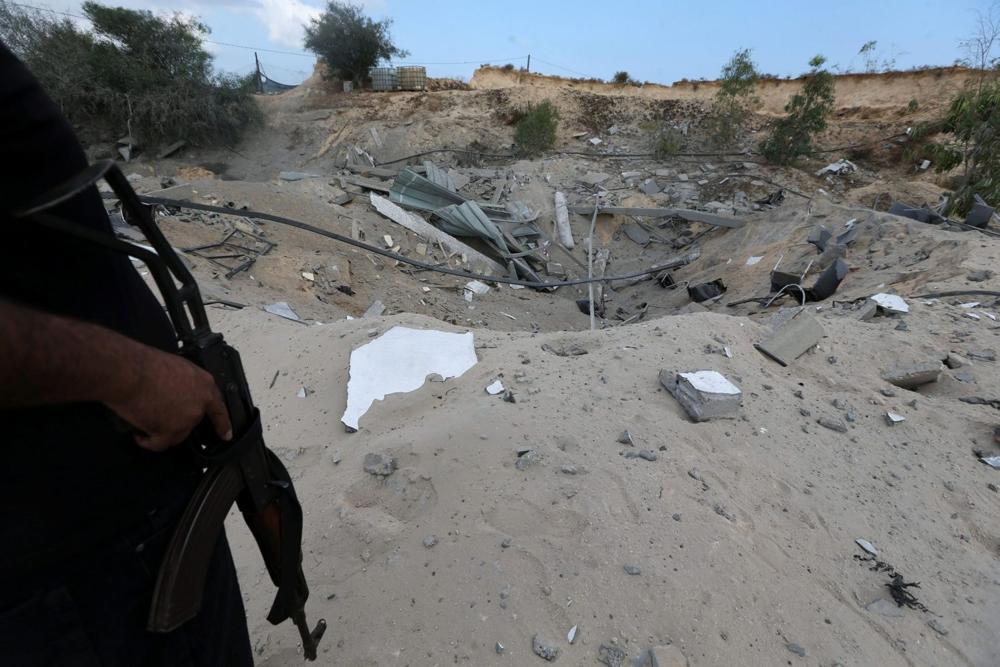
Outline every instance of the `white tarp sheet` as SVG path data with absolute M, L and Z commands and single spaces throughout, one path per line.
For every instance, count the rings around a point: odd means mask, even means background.
M 473 332 L 453 333 L 431 330 L 420 330 L 396 326 L 378 338 L 354 350 L 350 358 L 350 377 L 347 389 L 347 406 L 341 421 L 349 428 L 357 430 L 359 421 L 375 401 L 384 399 L 388 394 L 414 391 L 422 386 L 429 375 L 436 374 L 445 379 L 459 377 L 477 363 Z

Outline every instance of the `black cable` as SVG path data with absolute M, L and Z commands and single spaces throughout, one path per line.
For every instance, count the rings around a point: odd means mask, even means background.
M 464 278 L 542 289 L 623 280 L 649 275 L 678 267 L 676 259 L 669 263 L 641 271 L 617 276 L 607 276 L 589 279 L 585 278 L 553 282 L 534 282 L 500 276 L 492 276 L 442 267 L 412 259 L 403 255 L 368 244 L 337 233 L 328 231 L 300 221 L 271 214 L 246 210 L 238 210 L 178 200 L 154 197 L 140 196 L 139 198 L 143 203 L 183 209 L 197 210 L 269 221 L 293 227 L 319 235 L 398 261 L 427 270 Z

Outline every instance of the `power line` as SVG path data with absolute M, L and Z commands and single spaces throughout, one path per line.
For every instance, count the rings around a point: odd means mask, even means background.
M 426 65 L 448 65 L 471 64 L 479 64 L 504 61 L 526 60 L 530 56 L 521 56 L 517 57 L 482 59 L 467 61 L 441 62 L 422 62 L 400 61 L 392 61 L 396 64 L 403 65 L 417 65 L 421 66 Z
M 589 75 L 560 65 L 555 63 L 544 60 L 536 56 L 537 61 L 580 76 L 585 77 L 589 77 Z

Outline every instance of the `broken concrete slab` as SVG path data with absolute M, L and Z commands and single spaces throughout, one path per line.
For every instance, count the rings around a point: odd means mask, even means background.
M 779 328 L 765 341 L 755 344 L 755 348 L 785 367 L 820 342 L 824 334 L 823 329 L 812 315 L 805 311 L 800 311 L 798 315 L 794 317 Z
M 897 365 L 883 373 L 883 379 L 897 387 L 912 390 L 923 385 L 938 381 L 943 365 L 937 360 L 931 361 Z
M 621 207 L 601 207 L 598 214 L 631 215 L 629 216 L 658 218 L 667 217 L 676 217 L 692 222 L 697 222 L 730 228 L 738 228 L 744 225 L 744 221 L 734 218 L 689 209 L 671 208 L 643 208 Z M 576 214 L 589 215 L 593 213 L 593 206 L 581 205 L 569 206 L 569 211 Z
M 591 171 L 578 178 L 581 182 L 591 185 L 597 185 L 606 181 L 611 178 L 611 175 L 603 172 L 595 172 Z
M 374 208 L 385 217 L 428 240 L 439 243 L 449 252 L 463 255 L 468 259 L 470 268 L 480 273 L 504 275 L 507 271 L 502 265 L 443 231 L 438 229 L 415 214 L 406 211 L 401 207 L 385 198 L 373 193 L 369 197 Z
M 637 223 L 627 223 L 621 227 L 623 231 L 628 238 L 640 246 L 645 246 L 649 244 L 650 240 L 650 233 Z
M 652 195 L 660 192 L 662 189 L 659 184 L 655 179 L 648 179 L 643 182 L 640 188 L 643 193 L 648 195 Z
M 891 313 L 904 314 L 909 312 L 909 307 L 903 298 L 895 294 L 883 293 L 878 293 L 870 297 L 873 302 L 880 308 L 887 312 Z
M 279 174 L 279 178 L 284 181 L 292 182 L 301 180 L 322 177 L 318 174 L 313 174 L 304 172 L 290 171 L 281 171 Z
M 722 374 L 712 370 L 705 370 L 677 373 L 661 369 L 659 376 L 660 382 L 674 397 L 693 421 L 698 422 L 735 417 L 742 403 L 742 391 Z
M 569 221 L 567 203 L 564 193 L 557 191 L 554 195 L 555 217 L 556 230 L 559 242 L 567 249 L 573 249 L 575 245 Z

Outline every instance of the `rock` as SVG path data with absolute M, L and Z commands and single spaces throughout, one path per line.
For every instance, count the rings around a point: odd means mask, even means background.
M 541 460 L 542 456 L 537 450 L 529 449 L 519 450 L 517 454 L 518 457 L 515 463 L 515 467 L 519 470 L 523 470 L 537 463 Z
M 427 548 L 431 548 L 435 546 L 438 542 L 438 538 L 434 535 L 427 535 L 423 540 L 423 545 Z
M 846 425 L 841 421 L 837 419 L 828 417 L 820 417 L 817 421 L 818 424 L 830 430 L 840 433 L 846 433 L 848 429 Z
M 679 513 L 674 513 L 672 516 L 673 520 L 679 522 L 682 520 L 682 515 Z
M 599 648 L 597 661 L 609 667 L 623 667 L 627 656 L 626 652 L 622 649 L 616 646 L 609 644 L 602 644 Z
M 993 272 L 989 270 L 977 270 L 969 273 L 966 277 L 966 279 L 972 282 L 982 282 L 988 280 L 993 276 Z
M 994 350 L 990 349 L 970 349 L 966 351 L 966 356 L 972 360 L 983 361 L 996 361 L 996 354 Z
M 617 438 L 617 442 L 621 444 L 632 446 L 634 445 L 634 441 L 631 434 L 627 429 Z
M 701 474 L 698 468 L 693 468 L 688 471 L 688 476 L 698 481 L 703 481 Z
M 891 618 L 898 618 L 903 616 L 903 610 L 893 601 L 883 598 L 879 598 L 865 607 L 867 611 Z
M 655 179 L 648 179 L 644 181 L 640 187 L 641 190 L 644 194 L 651 195 L 655 194 L 661 191 L 661 187 Z
M 785 645 L 789 651 L 801 657 L 805 657 L 807 654 L 806 650 L 801 646 L 796 643 L 789 643 Z
M 502 540 L 500 544 L 501 548 L 505 549 L 509 548 L 512 544 L 512 538 L 508 537 Z
M 719 504 L 715 504 L 713 508 L 715 513 L 731 522 L 736 522 L 736 516 L 730 512 L 723 506 Z
M 497 641 L 495 645 L 495 650 L 497 654 L 503 654 L 505 650 L 505 647 L 501 642 Z
M 532 640 L 532 649 L 535 654 L 547 661 L 552 662 L 557 659 L 560 651 L 558 647 L 536 634 Z
M 564 474 L 571 475 L 575 475 L 579 472 L 577 466 L 570 464 L 560 466 L 560 471 Z
M 380 454 L 372 453 L 367 453 L 364 459 L 363 466 L 365 471 L 375 476 L 386 477 L 392 474 L 397 469 L 397 463 L 394 458 Z
M 887 388 L 883 388 L 879 390 L 882 395 L 886 397 L 895 397 L 896 393 L 891 389 Z
M 911 390 L 923 385 L 937 381 L 941 372 L 941 363 L 935 360 L 931 361 L 895 366 L 884 373 L 883 378 L 889 383 L 901 388 Z
M 636 576 L 641 575 L 641 566 L 631 564 L 627 564 L 622 567 L 626 573 L 632 576 Z
M 832 406 L 841 411 L 847 407 L 847 402 L 841 398 L 837 398 L 832 401 Z
M 676 646 L 672 645 L 666 646 L 658 646 L 650 648 L 648 652 L 648 657 L 649 667 L 688 667 L 689 664 L 687 659 Z
M 932 619 L 928 621 L 927 625 L 936 632 L 943 636 L 947 636 L 950 632 L 936 619 Z
M 684 373 L 676 373 L 662 370 L 659 375 L 660 382 L 675 398 L 693 421 L 699 422 L 722 418 L 731 418 L 736 416 L 742 403 L 742 391 L 724 376 L 716 371 L 706 370 Z
M 957 488 L 956 484 L 950 480 L 944 480 L 943 485 L 948 491 L 953 493 L 956 492 Z
M 658 460 L 658 454 L 652 450 L 645 449 L 643 450 L 632 450 L 625 452 L 625 458 L 628 459 L 640 458 L 651 462 Z
M 991 491 L 995 493 L 1000 493 L 1000 486 L 994 483 L 991 482 L 987 484 L 987 488 Z

